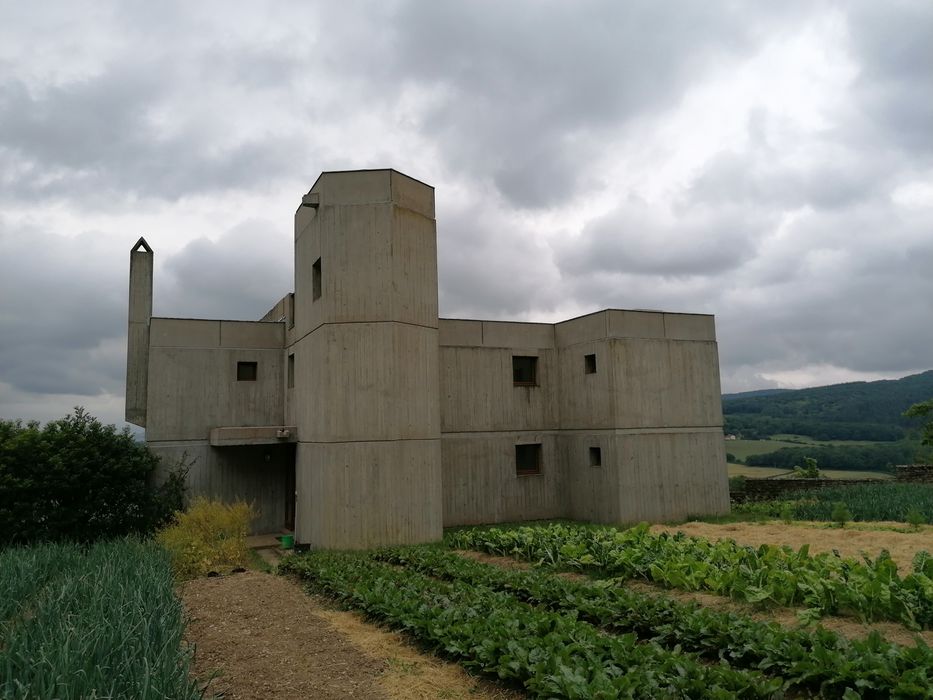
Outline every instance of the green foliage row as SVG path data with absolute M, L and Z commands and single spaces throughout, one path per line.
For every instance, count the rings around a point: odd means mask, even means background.
M 750 466 L 764 466 L 790 469 L 803 464 L 805 459 L 810 458 L 816 459 L 821 469 L 861 470 L 883 470 L 890 465 L 912 463 L 918 451 L 918 446 L 915 442 L 904 441 L 894 443 L 856 446 L 842 445 L 818 445 L 803 447 L 785 447 L 769 453 L 749 455 L 743 462 Z
M 125 539 L 94 544 L 85 550 L 78 545 L 52 544 L 10 548 L 0 551 L 0 697 L 66 700 L 82 698 L 132 698 L 142 700 L 200 698 L 200 692 L 189 676 L 190 655 L 183 645 L 183 610 L 173 591 L 173 581 L 166 552 L 154 544 Z
M 933 484 L 887 483 L 875 483 L 822 488 L 809 491 L 802 495 L 774 502 L 766 502 L 758 507 L 766 514 L 776 518 L 785 507 L 792 508 L 792 518 L 800 520 L 831 521 L 832 506 L 839 501 L 845 503 L 851 512 L 854 521 L 890 521 L 907 522 L 912 511 L 918 513 L 923 522 L 933 523 Z M 753 505 L 733 507 L 735 512 L 743 512 Z
M 177 473 L 158 489 L 151 488 L 150 481 L 159 461 L 144 445 L 135 441 L 128 431 L 118 432 L 113 425 L 104 425 L 78 407 L 73 414 L 45 425 L 0 420 L 0 545 L 66 540 L 85 542 L 135 533 L 149 533 L 163 525 L 182 504 L 184 474 Z
M 533 696 L 550 698 L 689 697 L 703 698 L 772 697 L 780 690 L 781 681 L 753 672 L 734 669 L 726 664 L 704 664 L 691 655 L 665 649 L 654 642 L 640 642 L 634 634 L 608 635 L 581 621 L 575 615 L 544 610 L 522 603 L 508 593 L 460 581 L 441 581 L 410 570 L 402 570 L 372 560 L 368 555 L 326 552 L 286 558 L 279 570 L 302 577 L 316 589 L 340 600 L 344 604 L 403 631 L 467 667 L 522 684 Z
M 759 669 L 784 679 L 784 689 L 799 692 L 816 692 L 825 697 L 842 697 L 848 691 L 880 697 L 928 697 L 933 695 L 933 649 L 921 642 L 915 647 L 900 647 L 885 641 L 875 632 L 866 640 L 849 640 L 821 627 L 811 630 L 787 630 L 776 623 L 758 621 L 746 616 L 707 609 L 692 603 L 681 603 L 662 597 L 650 596 L 620 588 L 614 580 L 584 582 L 569 580 L 540 570 L 516 571 L 474 562 L 448 551 L 424 546 L 383 550 L 375 558 L 391 564 L 400 565 L 443 580 L 454 580 L 507 592 L 528 603 L 561 612 L 574 612 L 583 620 L 614 633 L 631 633 L 669 648 L 678 647 L 711 660 L 722 660 L 734 667 Z
M 682 534 L 651 534 L 646 525 L 626 530 L 554 524 L 504 530 L 497 528 L 464 530 L 448 533 L 447 542 L 452 546 L 517 557 L 541 564 L 605 576 L 646 579 L 671 588 L 709 591 L 751 603 L 807 607 L 814 614 L 851 614 L 867 620 L 893 620 L 914 627 L 933 627 L 933 557 L 922 551 L 915 558 L 913 570 L 901 578 L 896 565 L 885 552 L 875 560 L 858 561 L 826 553 L 810 556 L 806 545 L 796 552 L 789 548 L 764 545 L 758 548 L 741 546 L 730 540 L 714 542 Z

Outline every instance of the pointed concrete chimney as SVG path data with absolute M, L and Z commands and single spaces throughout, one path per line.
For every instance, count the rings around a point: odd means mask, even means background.
M 143 237 L 140 237 L 130 252 L 129 296 L 128 317 L 126 392 L 125 413 L 125 421 L 145 428 L 147 401 L 149 342 L 149 327 L 152 309 L 153 265 L 153 252 Z

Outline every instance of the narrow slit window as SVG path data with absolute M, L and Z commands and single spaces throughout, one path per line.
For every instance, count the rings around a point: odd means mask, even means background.
M 295 358 L 294 354 L 288 354 L 287 371 L 287 388 L 294 388 L 295 384 Z
M 589 465 L 592 467 L 601 467 L 601 447 L 589 447 Z
M 513 382 L 515 386 L 533 386 L 537 385 L 537 368 L 538 358 L 535 356 L 512 356 L 513 374 Z
M 521 476 L 536 475 L 541 474 L 542 450 L 542 445 L 539 443 L 535 444 L 521 444 L 515 445 L 515 455 L 516 475 Z
M 586 374 L 595 374 L 597 370 L 596 354 L 588 354 L 584 356 L 584 365 Z
M 321 258 L 319 258 L 312 264 L 312 295 L 314 301 L 320 298 L 322 294 L 322 269 Z
M 294 327 L 295 319 L 295 294 L 290 292 L 289 296 L 288 313 L 288 328 L 290 329 Z
M 241 361 L 237 363 L 237 381 L 256 381 L 258 373 L 258 362 Z

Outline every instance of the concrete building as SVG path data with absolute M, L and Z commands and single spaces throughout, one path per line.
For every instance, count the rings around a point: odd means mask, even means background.
M 322 173 L 295 214 L 295 288 L 258 321 L 208 320 L 151 317 L 153 252 L 142 238 L 131 251 L 126 419 L 145 428 L 148 446 L 169 465 L 187 454 L 190 494 L 253 501 L 260 515 L 257 532 L 294 528 L 296 541 L 316 547 L 347 548 L 438 540 L 444 526 L 562 517 L 605 523 L 667 520 L 691 515 L 726 513 L 729 505 L 722 425 L 718 356 L 713 316 L 649 311 L 605 310 L 556 324 L 438 319 L 434 188 L 393 170 Z

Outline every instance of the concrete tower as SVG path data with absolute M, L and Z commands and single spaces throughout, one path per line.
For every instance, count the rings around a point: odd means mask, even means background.
M 442 534 L 442 514 L 438 358 L 438 312 L 434 188 L 392 170 L 323 173 L 303 200 L 295 219 L 295 303 L 288 362 L 296 396 L 288 411 L 297 424 L 296 482 L 296 539 L 317 548 L 357 548 L 438 540 Z
M 126 393 L 125 412 L 125 421 L 141 427 L 146 427 L 147 407 L 148 371 L 150 324 L 152 312 L 153 266 L 153 253 L 144 238 L 140 237 L 130 252 Z

